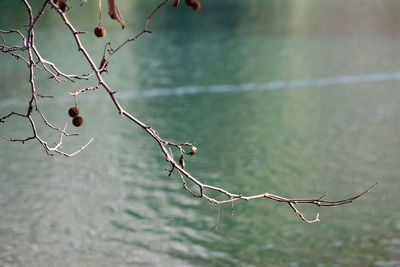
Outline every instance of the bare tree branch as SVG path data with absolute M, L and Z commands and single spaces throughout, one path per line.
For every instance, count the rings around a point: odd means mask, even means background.
M 137 34 L 129 38 L 113 49 L 110 43 L 105 44 L 105 50 L 108 54 L 104 52 L 99 68 L 95 63 L 92 56 L 85 47 L 81 37 L 82 31 L 77 30 L 68 18 L 67 14 L 52 1 L 44 0 L 43 4 L 35 16 L 28 0 L 22 0 L 27 10 L 29 19 L 26 36 L 19 31 L 13 29 L 0 31 L 3 35 L 14 33 L 18 34 L 24 42 L 24 46 L 7 46 L 5 40 L 1 37 L 0 51 L 15 56 L 14 52 L 26 52 L 27 58 L 23 60 L 28 64 L 29 74 L 29 81 L 31 95 L 27 105 L 27 114 L 12 112 L 0 118 L 0 122 L 2 123 L 14 116 L 22 117 L 28 120 L 32 129 L 32 135 L 21 139 L 14 139 L 2 137 L 12 142 L 24 142 L 36 140 L 41 144 L 47 154 L 52 156 L 56 154 L 71 157 L 82 151 L 91 143 L 92 139 L 74 152 L 68 153 L 61 150 L 64 136 L 73 136 L 77 134 L 68 134 L 66 130 L 67 124 L 62 128 L 54 126 L 39 109 L 38 96 L 35 80 L 35 71 L 40 66 L 59 82 L 66 80 L 73 82 L 80 80 L 87 80 L 93 77 L 96 81 L 96 85 L 83 88 L 69 94 L 76 99 L 80 94 L 90 91 L 105 90 L 118 113 L 123 117 L 141 128 L 157 143 L 169 166 L 166 170 L 169 177 L 174 171 L 179 175 L 183 188 L 195 197 L 202 198 L 217 206 L 218 212 L 216 228 L 220 217 L 220 205 L 240 201 L 248 201 L 262 198 L 281 203 L 286 203 L 301 220 L 308 223 L 319 222 L 319 214 L 313 219 L 308 219 L 298 210 L 298 205 L 312 205 L 320 207 L 329 207 L 343 205 L 353 202 L 370 191 L 377 183 L 358 194 L 345 199 L 335 200 L 325 200 L 326 194 L 320 197 L 304 199 L 296 198 L 288 198 L 266 192 L 261 194 L 248 195 L 233 193 L 220 187 L 204 183 L 186 170 L 185 157 L 194 155 L 199 149 L 191 142 L 174 143 L 162 138 L 157 131 L 137 118 L 137 117 L 125 110 L 116 97 L 116 92 L 105 80 L 101 74 L 107 71 L 108 59 L 130 43 L 147 34 L 152 32 L 148 29 L 154 16 L 169 0 L 164 0 L 151 11 L 145 22 L 143 29 Z M 34 30 L 39 20 L 45 11 L 47 5 L 57 12 L 66 27 L 70 31 L 78 51 L 92 70 L 92 74 L 72 75 L 63 73 L 58 66 L 42 57 L 35 45 L 35 34 Z M 42 119 L 44 124 L 50 129 L 58 132 L 60 136 L 56 144 L 52 146 L 39 136 L 35 122 L 32 117 L 32 112 L 37 112 Z M 214 193 L 219 193 L 222 198 L 212 197 Z
M 110 57 L 117 52 L 123 47 L 127 45 L 127 44 L 136 40 L 146 33 L 150 33 L 152 32 L 148 30 L 149 25 L 153 17 L 169 0 L 164 0 L 158 5 L 154 8 L 147 18 L 143 29 L 142 31 L 130 38 L 129 38 L 119 45 L 114 49 L 111 48 L 111 44 L 109 42 L 110 48 L 108 58 Z
M 72 153 L 68 153 L 62 150 L 61 149 L 63 142 L 63 136 L 75 136 L 78 134 L 70 134 L 66 132 L 66 123 L 63 129 L 55 126 L 48 120 L 39 107 L 38 98 L 53 98 L 50 96 L 45 96 L 38 93 L 35 80 L 35 72 L 39 63 L 57 79 L 57 76 L 62 76 L 71 80 L 73 78 L 77 79 L 80 77 L 66 75 L 59 71 L 54 64 L 43 59 L 39 53 L 35 46 L 35 32 L 34 30 L 37 25 L 37 23 L 44 13 L 47 6 L 50 0 L 43 1 L 43 4 L 35 16 L 34 17 L 32 8 L 28 0 L 22 0 L 23 3 L 27 11 L 29 20 L 26 29 L 26 36 L 21 31 L 13 29 L 5 30 L 1 30 L 0 34 L 8 34 L 15 33 L 19 35 L 23 42 L 24 46 L 7 46 L 5 40 L 1 37 L 0 52 L 11 54 L 19 59 L 20 57 L 27 63 L 29 76 L 30 97 L 27 104 L 27 110 L 25 114 L 12 111 L 6 115 L 0 118 L 0 123 L 4 123 L 13 116 L 21 117 L 29 121 L 32 131 L 32 135 L 24 138 L 8 138 L 2 135 L 1 137 L 11 142 L 18 142 L 23 144 L 28 141 L 37 140 L 42 146 L 47 154 L 51 156 L 57 154 L 69 157 L 73 156 L 85 149 L 92 141 L 92 139 L 82 147 Z M 39 114 L 45 126 L 52 130 L 59 132 L 60 136 L 59 140 L 54 146 L 50 146 L 48 141 L 44 140 L 39 134 L 36 125 L 36 123 L 32 115 L 35 112 Z M 14 54 L 15 51 L 22 51 L 27 53 L 27 58 Z M 48 64 L 57 72 L 55 73 L 51 72 L 47 67 Z

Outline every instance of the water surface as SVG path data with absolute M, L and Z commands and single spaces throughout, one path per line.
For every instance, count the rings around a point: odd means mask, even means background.
M 305 215 L 312 218 L 319 211 L 322 222 L 310 225 L 301 222 L 286 205 L 263 200 L 235 204 L 233 217 L 230 206 L 221 208 L 221 220 L 217 231 L 209 231 L 216 221 L 216 207 L 194 198 L 181 189 L 178 177 L 166 177 L 164 170 L 167 166 L 156 144 L 137 127 L 120 118 L 103 91 L 81 96 L 78 101 L 86 124 L 76 131 L 81 136 L 67 140 L 64 148 L 69 151 L 94 138 L 89 148 L 73 159 L 48 158 L 36 142 L 21 145 L 0 141 L 0 266 L 400 266 L 400 213 L 398 196 L 400 164 L 400 96 L 399 85 L 400 57 L 398 52 L 400 3 L 396 1 L 348 0 L 272 1 L 203 1 L 202 11 L 197 13 L 183 6 L 177 10 L 167 6 L 154 19 L 152 26 L 153 33 L 125 48 L 110 62 L 110 71 L 105 77 L 127 110 L 155 128 L 163 137 L 176 141 L 194 141 L 200 152 L 186 163 L 190 171 L 203 181 L 245 194 L 268 192 L 290 197 L 314 197 L 326 192 L 332 199 L 349 197 L 379 180 L 381 184 L 364 198 L 352 205 L 325 209 L 303 208 Z M 90 69 L 76 54 L 76 46 L 55 13 L 47 12 L 36 34 L 44 57 L 62 64 L 66 72 L 86 72 Z M 26 67 L 0 54 L 0 114 L 14 110 L 24 110 L 28 92 Z M 141 29 L 144 19 L 157 1 L 120 2 L 128 25 L 125 32 L 107 18 L 103 22 L 110 32 L 103 41 L 89 34 L 82 39 L 94 57 L 100 59 L 105 41 L 119 42 Z M 41 101 L 41 107 L 59 127 L 69 120 L 66 111 L 74 102 L 65 92 L 82 88 L 76 84 L 57 85 L 42 74 L 37 81 L 41 92 L 57 96 L 54 101 Z M 1 1 L 0 6 L 0 28 L 24 26 L 25 15 L 19 2 Z M 91 33 L 97 19 L 96 1 L 89 1 L 89 5 L 79 8 L 75 2 L 69 14 L 78 27 Z M 28 129 L 24 121 L 16 119 L 0 125 L 1 135 L 24 136 Z M 43 130 L 43 136 L 56 137 Z

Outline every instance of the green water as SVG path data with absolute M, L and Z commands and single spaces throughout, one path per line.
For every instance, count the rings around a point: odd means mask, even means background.
M 400 73 L 399 33 L 400 2 L 364 0 L 204 1 L 202 12 L 195 13 L 184 6 L 176 10 L 169 6 L 157 13 L 151 27 L 153 33 L 127 47 L 111 60 L 109 74 L 104 76 L 108 83 L 119 92 L 117 96 L 127 110 L 155 128 L 163 137 L 175 141 L 193 141 L 199 148 L 199 154 L 187 161 L 188 169 L 202 181 L 245 194 L 268 192 L 290 197 L 315 197 L 327 191 L 330 198 L 344 198 L 359 192 L 379 180 L 380 184 L 369 194 L 351 205 L 329 208 L 299 207 L 311 219 L 318 211 L 322 221 L 311 225 L 301 222 L 286 205 L 264 200 L 235 204 L 233 217 L 230 206 L 222 207 L 218 231 L 209 231 L 216 221 L 217 208 L 182 191 L 178 176 L 166 177 L 164 170 L 167 166 L 156 144 L 138 128 L 119 116 L 106 95 L 101 91 L 83 95 L 78 100 L 85 122 L 82 128 L 73 130 L 81 136 L 65 140 L 64 149 L 71 151 L 94 137 L 94 142 L 82 153 L 71 159 L 47 157 L 40 146 L 34 142 L 23 145 L 0 141 L 0 266 L 339 266 L 400 266 L 400 209 L 398 192 L 400 187 Z M 62 65 L 65 72 L 86 73 L 89 68 L 76 54 L 76 47 L 56 14 L 47 12 L 37 32 L 38 43 L 44 57 Z M 82 39 L 95 59 L 100 59 L 105 41 L 119 42 L 141 29 L 145 17 L 158 1 L 119 1 L 128 26 L 122 33 L 117 23 L 103 19 L 109 33 L 105 39 L 98 39 L 89 34 Z M 12 110 L 23 111 L 29 92 L 26 68 L 5 55 L 0 55 L 0 115 Z M 44 74 L 37 77 L 41 93 L 57 96 L 53 101 L 44 100 L 39 103 L 51 120 L 61 127 L 69 119 L 66 111 L 74 102 L 65 92 L 79 89 L 85 85 L 72 84 L 58 85 Z M 18 1 L 0 1 L 0 28 L 23 27 L 26 15 Z M 91 33 L 97 19 L 96 0 L 79 9 L 75 1 L 69 15 L 79 28 Z M 26 123 L 18 118 L 0 125 L 0 135 L 23 136 L 28 130 Z M 57 138 L 43 130 L 43 136 Z

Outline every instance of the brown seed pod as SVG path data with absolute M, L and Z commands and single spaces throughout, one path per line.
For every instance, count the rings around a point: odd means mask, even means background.
M 192 3 L 195 1 L 193 0 L 185 0 L 185 4 L 188 6 L 192 6 Z
M 191 7 L 196 11 L 197 11 L 201 9 L 201 3 L 197 1 L 192 1 Z
M 105 36 L 107 32 L 106 28 L 101 26 L 97 26 L 94 30 L 94 32 L 95 36 L 100 37 L 98 38 Z
M 71 107 L 68 111 L 69 116 L 73 118 L 79 115 L 79 109 L 76 107 Z
M 201 9 L 201 3 L 199 1 L 195 0 L 185 0 L 185 4 L 188 6 L 192 7 L 193 9 L 197 11 Z
M 84 122 L 82 117 L 81 116 L 77 116 L 72 119 L 72 124 L 76 127 L 80 127 L 83 123 Z
M 172 0 L 172 5 L 173 7 L 177 7 L 179 4 L 180 0 Z

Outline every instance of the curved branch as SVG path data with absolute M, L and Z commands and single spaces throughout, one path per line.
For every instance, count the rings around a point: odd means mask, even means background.
M 350 203 L 361 197 L 372 189 L 377 183 L 360 193 L 347 199 L 331 201 L 332 200 L 324 200 L 325 195 L 314 199 L 297 199 L 287 198 L 268 193 L 247 196 L 232 193 L 222 188 L 215 186 L 203 183 L 187 171 L 184 166 L 185 147 L 191 148 L 194 152 L 194 146 L 191 142 L 186 142 L 179 144 L 173 143 L 161 138 L 156 130 L 141 121 L 122 107 L 115 96 L 115 93 L 102 77 L 102 69 L 97 67 L 92 58 L 83 44 L 78 32 L 74 27 L 65 14 L 57 7 L 53 5 L 56 10 L 67 27 L 71 32 L 73 36 L 79 52 L 81 52 L 94 72 L 98 82 L 98 86 L 102 87 L 108 94 L 117 110 L 120 114 L 140 127 L 159 145 L 161 152 L 165 155 L 165 160 L 172 166 L 167 170 L 170 176 L 173 171 L 177 171 L 181 179 L 183 188 L 196 197 L 203 198 L 212 203 L 218 205 L 236 202 L 234 201 L 243 200 L 247 201 L 262 198 L 264 198 L 283 203 L 287 203 L 290 207 L 300 219 L 308 223 L 319 222 L 319 217 L 318 213 L 315 219 L 309 220 L 297 209 L 296 205 L 301 204 L 306 204 L 315 205 L 321 207 L 328 207 L 342 205 Z M 108 57 L 113 55 L 124 46 L 130 42 L 134 41 L 140 37 L 145 33 L 150 32 L 148 29 L 150 21 L 154 15 L 161 7 L 165 5 L 168 0 L 164 0 L 151 12 L 147 19 L 143 30 L 133 37 L 126 40 L 114 50 L 110 50 Z M 206 193 L 206 190 L 222 193 L 227 199 L 223 200 L 218 200 Z M 186 180 L 188 180 L 198 187 L 199 193 L 192 191 L 187 185 Z M 180 155 L 179 160 L 176 160 L 172 152 L 171 148 L 177 149 Z M 87 90 L 81 90 L 76 92 L 78 94 Z
M 220 213 L 220 205 L 240 201 L 248 201 L 258 199 L 266 199 L 281 203 L 286 203 L 301 220 L 308 223 L 314 223 L 319 221 L 319 214 L 313 219 L 307 219 L 298 208 L 299 205 L 311 205 L 321 207 L 330 207 L 348 204 L 358 199 L 370 191 L 377 183 L 358 194 L 345 199 L 333 200 L 325 200 L 326 194 L 316 198 L 288 198 L 266 192 L 261 194 L 248 195 L 233 193 L 223 188 L 204 183 L 186 170 L 185 165 L 185 157 L 194 155 L 198 150 L 192 142 L 175 143 L 161 137 L 157 131 L 124 109 L 116 97 L 116 92 L 104 79 L 102 75 L 107 69 L 108 59 L 119 51 L 125 46 L 150 32 L 149 27 L 154 15 L 170 0 L 164 0 L 151 11 L 147 18 L 143 29 L 137 34 L 118 45 L 116 49 L 112 49 L 111 44 L 107 42 L 104 53 L 99 68 L 81 40 L 82 31 L 77 31 L 64 12 L 53 1 L 45 0 L 35 17 L 28 0 L 22 0 L 28 12 L 29 22 L 27 26 L 27 35 L 25 36 L 19 31 L 13 29 L 0 31 L 0 34 L 18 33 L 23 41 L 23 46 L 7 46 L 5 41 L 0 35 L 0 52 L 7 53 L 17 58 L 22 58 L 28 66 L 30 94 L 26 113 L 11 112 L 0 118 L 0 123 L 4 123 L 13 116 L 21 117 L 27 119 L 31 125 L 32 135 L 25 138 L 16 139 L 0 137 L 9 141 L 22 143 L 33 140 L 37 140 L 48 155 L 52 156 L 56 154 L 71 157 L 82 151 L 91 143 L 93 138 L 74 152 L 68 153 L 61 150 L 64 136 L 75 136 L 66 132 L 67 124 L 62 128 L 55 127 L 39 109 L 38 99 L 45 97 L 38 93 L 35 81 L 35 72 L 40 66 L 59 82 L 66 80 L 73 82 L 80 80 L 87 80 L 92 77 L 96 80 L 96 85 L 68 93 L 75 98 L 82 93 L 103 89 L 107 92 L 111 101 L 120 115 L 126 119 L 140 127 L 157 143 L 169 166 L 166 170 L 169 177 L 174 171 L 178 174 L 181 180 L 183 188 L 195 197 L 202 198 L 213 204 L 217 205 L 218 211 L 218 224 Z M 79 52 L 92 70 L 91 74 L 85 75 L 72 75 L 64 73 L 53 63 L 42 57 L 35 45 L 35 34 L 34 30 L 43 14 L 47 5 L 57 12 L 72 35 Z M 46 127 L 59 133 L 59 138 L 55 146 L 50 146 L 48 141 L 42 139 L 38 133 L 36 125 L 32 115 L 35 111 L 39 114 Z M 224 199 L 213 197 L 213 193 L 219 193 Z M 27 58 L 22 57 L 15 52 L 26 53 Z M 188 186 L 188 181 L 193 186 L 196 190 Z

